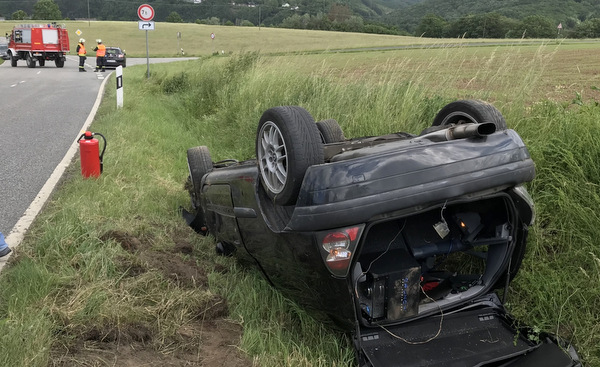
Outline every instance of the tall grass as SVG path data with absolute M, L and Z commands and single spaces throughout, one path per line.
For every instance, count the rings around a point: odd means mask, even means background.
M 439 108 L 458 97 L 476 97 L 496 100 L 510 127 L 516 128 L 526 142 L 535 161 L 538 177 L 529 187 L 538 207 L 523 268 L 511 287 L 509 308 L 524 322 L 572 338 L 588 366 L 600 366 L 598 351 L 600 316 L 594 305 L 600 294 L 600 255 L 598 244 L 599 171 L 596 163 L 600 154 L 597 141 L 600 110 L 596 103 L 573 105 L 547 102 L 530 105 L 527 100 L 549 59 L 536 54 L 528 63 L 503 59 L 498 64 L 495 50 L 474 67 L 468 67 L 470 51 L 448 52 L 445 59 L 433 59 L 415 63 L 412 59 L 355 67 L 350 63 L 333 68 L 328 58 L 312 59 L 315 55 L 271 58 L 252 53 L 166 65 L 153 65 L 150 79 L 146 79 L 145 68 L 127 68 L 124 75 L 125 105 L 121 110 L 114 107 L 115 90 L 108 90 L 92 130 L 103 133 L 109 140 L 103 176 L 97 180 L 80 180 L 75 166 L 71 168 L 62 186 L 23 243 L 18 263 L 1 274 L 0 311 L 0 347 L 11 353 L 0 353 L 0 365 L 45 366 L 51 358 L 49 351 L 58 334 L 90 325 L 99 328 L 131 323 L 143 326 L 158 337 L 152 339 L 156 350 L 169 349 L 166 341 L 177 329 L 199 315 L 197 310 L 209 309 L 217 294 L 228 300 L 230 317 L 245 327 L 241 347 L 257 366 L 344 366 L 352 363 L 352 349 L 347 338 L 325 328 L 298 306 L 272 289 L 255 270 L 240 268 L 232 259 L 214 257 L 211 238 L 201 238 L 184 225 L 177 208 L 189 205 L 184 186 L 187 175 L 185 149 L 198 145 L 208 145 L 213 160 L 253 158 L 256 125 L 263 111 L 277 105 L 302 105 L 317 119 L 337 118 L 348 137 L 382 134 L 397 131 L 418 132 L 429 125 Z M 113 241 L 101 239 L 105 233 L 116 230 L 131 233 L 155 251 L 170 251 L 178 240 L 194 245 L 193 258 L 209 269 L 209 289 L 180 287 L 160 274 L 149 272 L 134 277 L 127 272 L 140 261 Z M 450 75 L 442 76 L 438 69 L 452 62 L 459 66 Z M 456 89 L 466 75 L 471 75 L 469 88 Z M 309 71 L 294 67 L 302 62 L 312 66 Z M 491 95 L 489 86 L 498 86 L 500 93 Z M 480 82 L 485 88 L 472 87 Z

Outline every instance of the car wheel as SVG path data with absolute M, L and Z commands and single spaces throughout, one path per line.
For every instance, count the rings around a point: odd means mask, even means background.
M 319 121 L 316 124 L 319 131 L 321 137 L 321 141 L 325 144 L 332 143 L 341 142 L 345 141 L 345 137 L 343 132 L 337 121 L 333 119 L 329 119 L 325 120 Z
M 324 163 L 323 146 L 317 126 L 313 118 L 304 108 L 296 106 L 282 106 L 272 108 L 264 112 L 259 122 L 256 140 L 256 152 L 260 174 L 261 184 L 276 205 L 293 205 L 296 201 L 306 170 L 312 165 Z
M 187 149 L 187 159 L 189 172 L 190 188 L 190 195 L 193 209 L 197 209 L 201 203 L 199 202 L 201 191 L 201 183 L 202 177 L 213 169 L 213 166 L 209 150 L 206 146 L 198 146 Z
M 28 53 L 27 52 L 26 59 L 26 63 L 28 68 L 35 68 L 36 64 L 36 60 Z
M 492 105 L 486 102 L 479 100 L 460 100 L 451 103 L 442 108 L 435 117 L 431 126 L 445 126 L 472 123 L 478 123 L 491 122 L 495 124 L 497 132 L 498 131 L 507 129 L 506 121 L 500 112 Z
M 11 60 L 11 65 L 12 67 L 16 67 L 17 65 L 17 58 L 13 56 L 14 55 L 10 52 L 9 51 L 10 62 Z

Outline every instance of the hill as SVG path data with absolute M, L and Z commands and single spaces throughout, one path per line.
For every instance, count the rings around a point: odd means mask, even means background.
M 539 15 L 546 17 L 556 24 L 561 23 L 566 26 L 573 27 L 578 23 L 587 19 L 600 16 L 600 0 L 425 0 L 419 3 L 393 11 L 383 17 L 384 22 L 406 31 L 413 33 L 423 17 L 428 14 L 434 14 L 450 21 L 456 20 L 466 15 L 490 13 L 494 12 L 512 19 L 522 19 L 528 16 Z

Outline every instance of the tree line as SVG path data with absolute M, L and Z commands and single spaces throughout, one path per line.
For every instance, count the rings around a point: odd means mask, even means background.
M 313 0 L 309 2 L 310 6 L 291 5 L 280 0 L 265 0 L 259 3 L 246 3 L 234 5 L 225 0 L 196 3 L 178 0 L 149 0 L 156 12 L 155 21 L 178 22 L 194 22 L 204 24 L 216 24 L 246 26 L 265 26 L 300 29 L 403 35 L 438 38 L 548 38 L 564 37 L 577 38 L 600 38 L 600 18 L 590 17 L 581 22 L 571 17 L 559 25 L 548 16 L 540 15 L 532 15 L 519 19 L 511 18 L 495 12 L 466 15 L 454 20 L 448 20 L 436 14 L 427 14 L 421 18 L 414 32 L 410 33 L 384 21 L 383 17 L 359 16 L 349 3 L 344 4 L 325 0 Z M 17 20 L 51 20 L 92 18 L 100 20 L 110 20 L 125 21 L 137 20 L 137 5 L 141 1 L 125 0 L 91 0 L 86 1 L 63 0 L 47 0 L 29 1 L 25 0 L 17 3 L 25 9 L 14 10 L 9 16 L 4 15 L 6 4 L 0 11 L 6 18 Z

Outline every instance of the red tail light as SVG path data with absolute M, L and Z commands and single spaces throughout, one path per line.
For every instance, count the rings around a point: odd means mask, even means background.
M 350 227 L 319 233 L 317 237 L 320 241 L 323 259 L 326 265 L 332 274 L 338 276 L 346 276 L 355 250 L 359 239 L 365 225 Z

